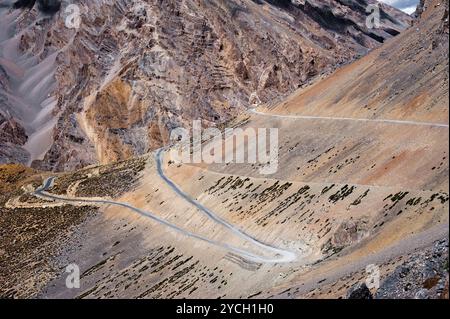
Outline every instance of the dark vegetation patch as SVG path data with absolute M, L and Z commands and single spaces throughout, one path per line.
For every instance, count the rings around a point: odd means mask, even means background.
M 13 209 L 1 208 L 0 213 L 0 261 L 0 276 L 2 280 L 0 287 L 0 297 L 7 298 L 22 298 L 35 296 L 39 291 L 56 273 L 58 266 L 54 257 L 60 255 L 62 250 L 76 241 L 73 237 L 76 228 L 88 218 L 97 212 L 97 208 L 87 207 L 63 206 L 65 207 L 41 208 Z
M 357 205 L 361 204 L 362 200 L 367 196 L 370 190 L 371 189 L 367 189 L 367 190 L 351 203 L 350 206 L 359 206 Z
M 349 185 L 344 185 L 341 189 L 329 197 L 329 201 L 333 203 L 335 203 L 341 200 L 343 200 L 350 195 L 351 195 L 356 188 L 357 187 L 353 186 L 349 187 Z
M 30 183 L 36 186 L 40 185 L 42 181 L 40 177 L 36 175 L 37 171 L 18 164 L 9 164 L 5 165 L 0 165 L 0 207 L 4 206 L 5 204 L 10 198 L 20 196 L 23 192 L 20 187 Z
M 374 229 L 382 226 L 396 216 L 403 214 L 415 214 L 420 215 L 426 212 L 432 212 L 449 201 L 449 194 L 444 192 L 434 193 L 427 198 L 423 196 L 418 197 L 410 196 L 408 199 L 409 192 L 405 191 L 401 191 L 397 193 L 388 195 L 384 200 L 385 204 L 380 214 L 381 215 L 377 223 L 373 227 Z
M 117 269 L 117 254 L 98 261 L 82 274 L 86 282 L 91 282 L 92 286 L 87 288 L 76 297 L 77 299 L 88 298 L 98 298 L 103 297 L 114 298 L 126 296 L 134 298 L 185 298 L 191 296 L 194 292 L 206 286 L 209 292 L 213 289 L 219 290 L 228 285 L 228 279 L 221 268 L 217 267 L 213 268 L 204 265 L 192 256 L 187 256 L 172 246 L 158 246 L 148 250 L 146 254 L 135 259 L 131 264 Z M 108 280 L 95 280 L 100 278 Z
M 136 158 L 124 161 L 99 167 L 84 169 L 73 173 L 65 174 L 57 178 L 54 186 L 48 191 L 54 194 L 65 195 L 69 186 L 78 181 L 81 181 L 77 189 L 76 196 L 83 197 L 116 197 L 133 189 L 139 179 L 141 173 L 145 168 L 145 158 Z M 99 171 L 98 176 L 93 172 L 98 169 Z

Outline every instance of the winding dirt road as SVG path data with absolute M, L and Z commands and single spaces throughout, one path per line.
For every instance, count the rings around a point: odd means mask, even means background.
M 141 215 L 149 218 L 183 235 L 205 242 L 234 253 L 241 256 L 250 261 L 260 263 L 282 263 L 291 262 L 296 259 L 296 255 L 291 252 L 278 249 L 260 242 L 244 233 L 238 229 L 222 220 L 212 212 L 208 210 L 181 191 L 176 185 L 167 178 L 163 172 L 161 164 L 162 157 L 161 154 L 162 150 L 157 152 L 158 166 L 158 173 L 174 191 L 192 204 L 204 213 L 208 211 L 208 215 L 211 219 L 227 228 L 240 237 L 272 253 L 275 253 L 275 257 L 268 257 L 250 252 L 226 243 L 215 241 L 184 229 L 157 216 L 152 213 L 135 207 L 129 204 L 110 200 L 91 199 L 81 198 L 73 198 L 56 195 L 47 192 L 48 189 L 52 187 L 56 177 L 51 177 L 45 180 L 43 184 L 34 191 L 34 195 L 52 200 L 70 203 L 87 203 L 96 204 L 113 205 L 129 209 Z
M 262 242 L 247 234 L 243 231 L 221 218 L 212 211 L 204 206 L 200 203 L 187 194 L 168 177 L 165 174 L 163 170 L 163 157 L 164 149 L 159 149 L 156 154 L 158 175 L 164 180 L 169 187 L 181 197 L 194 206 L 201 212 L 214 221 L 228 229 L 240 237 L 257 246 L 266 250 L 268 250 L 274 253 L 280 257 L 271 262 L 291 262 L 296 259 L 296 255 L 292 252 L 274 247 Z

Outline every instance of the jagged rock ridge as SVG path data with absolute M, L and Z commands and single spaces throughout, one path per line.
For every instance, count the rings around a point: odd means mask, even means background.
M 34 78 L 30 83 L 46 88 L 38 99 L 27 90 L 20 96 L 21 104 L 34 103 L 32 118 L 41 117 L 46 119 L 31 126 L 31 120 L 17 110 L 11 98 L 18 95 L 17 90 L 9 83 L 1 90 L 2 102 L 0 109 L 4 117 L 12 116 L 18 124 L 24 127 L 28 137 L 28 145 L 8 144 L 24 154 L 15 160 L 24 163 L 33 161 L 33 166 L 50 170 L 65 170 L 78 168 L 96 162 L 106 163 L 145 153 L 164 144 L 171 129 L 178 126 L 190 127 L 191 120 L 201 118 L 205 127 L 224 123 L 246 108 L 257 102 L 267 103 L 285 96 L 318 74 L 327 72 L 360 56 L 408 26 L 411 18 L 392 8 L 382 5 L 382 24 L 380 29 L 369 30 L 365 25 L 367 5 L 375 1 L 254 1 L 250 0 L 164 1 L 99 0 L 77 2 L 81 9 L 81 29 L 70 29 L 65 25 L 67 2 L 63 1 L 61 10 L 51 18 L 41 15 L 35 10 L 21 13 L 2 11 L 2 21 L 10 21 L 4 28 L 2 48 L 9 46 L 16 41 L 16 49 L 11 56 L 4 56 L 0 66 L 7 80 L 15 70 L 15 82 L 28 81 L 22 76 Z M 23 72 L 31 64 L 36 72 Z M 10 161 L 12 157 L 1 157 L 0 162 Z M 45 79 L 45 85 L 38 79 Z

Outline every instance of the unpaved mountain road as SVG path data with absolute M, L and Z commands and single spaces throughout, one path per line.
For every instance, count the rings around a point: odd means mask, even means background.
M 368 122 L 381 123 L 391 124 L 408 125 L 414 125 L 425 126 L 438 127 L 449 128 L 449 124 L 439 123 L 435 123 L 412 121 L 399 120 L 385 119 L 371 119 L 357 118 L 335 117 L 308 116 L 304 115 L 286 115 L 267 113 L 262 112 L 255 109 L 250 109 L 249 112 L 255 114 L 263 116 L 279 118 L 292 119 L 306 119 L 325 120 L 348 121 Z
M 258 263 L 282 263 L 291 262 L 296 259 L 296 255 L 288 251 L 281 250 L 262 243 L 250 237 L 233 226 L 228 223 L 226 227 L 231 230 L 240 237 L 245 239 L 259 247 L 276 254 L 274 257 L 268 257 L 250 252 L 226 243 L 215 241 L 184 229 L 161 218 L 150 212 L 142 210 L 127 203 L 109 200 L 93 199 L 70 197 L 66 197 L 52 194 L 47 192 L 48 189 L 52 187 L 56 177 L 50 177 L 44 181 L 43 185 L 35 190 L 34 195 L 56 201 L 71 203 L 82 203 L 106 205 L 113 205 L 132 210 L 140 215 L 151 219 L 183 235 L 205 242 L 234 253 L 250 261 Z M 200 204 L 195 207 L 202 207 Z
M 301 285 L 293 286 L 292 291 L 297 290 L 296 294 L 306 293 L 310 290 L 316 288 L 332 283 L 349 274 L 363 269 L 372 264 L 380 264 L 396 257 L 408 254 L 418 249 L 425 248 L 431 245 L 436 241 L 448 236 L 450 225 L 443 223 L 416 234 L 412 234 L 389 246 L 380 251 L 368 254 L 362 258 L 353 262 L 340 264 L 328 271 L 319 271 L 316 276 L 301 283 Z M 185 192 L 164 174 L 163 168 L 163 149 L 160 149 L 157 153 L 158 174 L 175 192 L 217 222 L 238 233 L 241 235 L 245 235 L 247 239 L 256 240 L 241 231 L 220 218 L 209 209 L 200 204 Z M 285 292 L 277 297 L 290 297 Z M 281 249 L 273 248 L 275 252 L 282 254 Z M 257 241 L 253 243 L 261 245 L 266 245 Z M 290 258 L 288 253 L 285 258 Z M 317 271 L 313 267 L 312 272 Z M 285 288 L 279 291 L 287 291 Z
M 274 253 L 280 257 L 272 262 L 291 262 L 296 259 L 296 255 L 292 252 L 285 250 L 280 249 L 261 242 L 253 237 L 247 234 L 235 226 L 229 223 L 217 215 L 212 211 L 201 204 L 186 193 L 178 186 L 164 173 L 163 168 L 163 157 L 164 149 L 159 149 L 156 154 L 157 164 L 157 168 L 158 174 L 171 189 L 181 197 L 192 205 L 196 207 L 199 211 L 203 213 L 209 218 L 228 229 L 240 237 L 249 242 L 259 247 L 270 251 Z
M 36 195 L 59 201 L 114 205 L 126 208 L 166 226 L 175 231 L 189 237 L 200 240 L 234 253 L 254 262 L 261 263 L 287 263 L 294 262 L 298 256 L 290 251 L 277 248 L 262 242 L 229 223 L 186 193 L 164 173 L 164 148 L 156 150 L 156 169 L 158 175 L 172 191 L 199 211 L 213 221 L 246 241 L 275 255 L 271 257 L 259 255 L 222 242 L 218 242 L 186 230 L 163 219 L 149 212 L 135 207 L 129 204 L 116 201 L 66 197 L 53 195 L 46 192 L 52 185 L 54 177 L 47 179 L 42 186 L 35 191 Z M 331 270 L 326 267 L 319 269 L 312 268 L 310 272 L 315 274 L 307 280 L 303 281 L 301 285 L 295 286 L 290 290 L 294 291 L 298 294 L 306 293 L 310 290 L 336 281 L 348 274 L 363 269 L 370 264 L 380 264 L 392 258 L 410 253 L 417 249 L 426 247 L 448 235 L 448 224 L 442 224 L 419 233 L 411 235 L 380 251 L 365 255 L 364 257 L 353 262 L 336 264 Z M 393 120 L 321 117 L 315 116 L 283 115 L 264 113 L 253 109 L 248 111 L 256 115 L 294 119 L 308 119 L 371 122 L 411 125 L 419 125 L 448 128 L 448 124 Z M 278 296 L 286 297 L 286 293 L 282 293 Z
M 380 251 L 368 254 L 362 258 L 358 260 L 350 262 L 337 264 L 329 269 L 322 271 L 314 268 L 309 272 L 313 275 L 306 277 L 314 279 L 308 279 L 304 281 L 299 285 L 287 287 L 283 287 L 278 291 L 284 291 L 276 297 L 285 298 L 293 297 L 300 295 L 305 294 L 314 289 L 336 282 L 341 278 L 351 273 L 359 271 L 372 264 L 381 264 L 393 258 L 408 254 L 418 249 L 427 248 L 435 242 L 449 236 L 449 225 L 443 223 L 418 233 L 414 234 L 404 238 L 392 245 L 387 247 Z M 396 125 L 408 125 L 425 126 L 449 129 L 449 124 L 412 121 L 385 119 L 369 119 L 359 118 L 337 117 L 308 116 L 304 115 L 287 115 L 267 113 L 250 108 L 249 113 L 261 116 L 285 119 L 315 120 L 336 121 L 350 121 L 380 123 Z M 332 263 L 332 260 L 325 263 Z M 295 291 L 294 295 L 290 294 Z

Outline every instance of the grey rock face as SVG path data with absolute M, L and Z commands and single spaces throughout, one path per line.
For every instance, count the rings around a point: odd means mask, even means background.
M 57 54 L 54 64 L 54 82 L 49 93 L 58 102 L 52 112 L 55 122 L 49 135 L 53 140 L 42 160 L 33 162 L 34 167 L 59 171 L 74 169 L 97 162 L 108 163 L 144 153 L 162 146 L 167 142 L 171 127 L 178 126 L 190 128 L 193 119 L 201 119 L 205 127 L 222 125 L 253 104 L 255 94 L 262 103 L 274 103 L 322 73 L 326 73 L 366 53 L 408 26 L 411 18 L 383 4 L 380 29 L 367 29 L 366 24 L 366 6 L 375 2 L 347 1 L 234 1 L 137 1 L 121 0 L 115 1 L 97 0 L 80 2 L 81 29 L 70 28 L 65 24 L 67 3 L 63 1 L 61 9 L 51 17 L 43 19 L 36 9 L 22 12 L 20 23 L 15 26 L 5 26 L 12 36 L 21 32 L 20 54 L 30 56 L 40 65 L 53 53 Z M 52 11 L 57 10 L 57 1 L 39 1 L 39 8 Z M 15 120 L 24 127 L 29 127 L 28 120 L 19 117 Z M 2 17 L 15 13 L 2 12 Z M 0 109 L 10 107 L 0 105 Z
M 415 299 L 430 299 L 443 298 L 446 293 L 448 297 L 448 239 L 444 239 L 434 244 L 431 248 L 415 253 L 406 260 L 405 263 L 395 269 L 393 273 L 384 280 L 375 295 L 376 299 Z
M 362 284 L 359 284 L 350 289 L 347 295 L 347 299 L 373 299 L 373 295 L 372 294 L 368 288 L 365 283 L 360 283 Z

